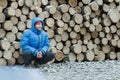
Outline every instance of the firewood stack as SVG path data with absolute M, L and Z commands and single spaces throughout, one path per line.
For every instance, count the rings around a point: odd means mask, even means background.
M 44 29 L 48 34 L 50 41 L 51 50 L 54 54 L 55 52 L 55 60 L 58 61 L 101 61 L 107 59 L 120 59 L 120 0 L 68 0 L 0 0 L 0 65 L 13 65 L 17 63 L 21 63 L 20 64 L 24 63 L 21 56 L 20 41 L 21 36 L 24 30 L 29 29 L 31 26 L 31 19 L 36 16 L 41 18 L 45 21 L 45 25 Z

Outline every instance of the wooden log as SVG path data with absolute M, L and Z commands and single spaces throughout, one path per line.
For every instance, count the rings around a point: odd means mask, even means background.
M 81 28 L 80 32 L 82 35 L 86 34 L 86 28 L 82 27 L 84 28 Z
M 18 57 L 19 59 L 19 55 L 20 55 L 18 51 L 16 51 L 13 53 L 13 57 L 17 59 Z
M 24 0 L 18 0 L 18 4 L 20 7 L 24 5 Z
M 54 53 L 56 53 L 58 50 L 57 51 L 56 47 L 52 47 L 50 51 Z
M 96 3 L 98 2 L 93 1 L 95 2 L 93 2 L 89 4 L 90 6 L 93 11 L 97 11 L 99 8 L 98 4 Z
M 98 51 L 96 57 L 95 55 L 95 60 L 100 61 L 104 61 L 105 59 L 105 53 L 102 51 Z
M 19 8 L 18 7 L 18 3 L 14 1 L 14 2 L 11 3 L 11 7 L 15 9 Z
M 2 13 L 3 9 L 1 5 L 0 8 L 0 13 Z
M 69 40 L 68 39 L 65 43 L 66 46 L 70 47 L 71 45 L 71 41 Z
M 87 60 L 89 61 L 93 61 L 95 57 L 95 55 L 93 51 L 92 50 L 88 50 L 85 55 Z
M 60 20 L 62 18 L 62 14 L 58 11 L 57 11 L 53 14 L 53 18 L 56 20 Z
M 27 17 L 25 15 L 21 15 L 20 18 L 20 19 L 22 22 L 26 22 Z
M 29 8 L 25 6 L 23 7 L 22 8 L 22 12 L 24 15 L 28 15 L 29 13 Z
M 69 62 L 75 62 L 76 60 L 76 55 L 74 53 L 70 52 L 68 55 Z
M 80 47 L 82 47 L 82 51 L 80 52 L 86 52 L 87 50 L 87 46 L 83 45 Z
M 90 41 L 87 43 L 87 47 L 89 51 L 90 50 L 94 49 L 94 45 L 92 41 Z
M 16 35 L 17 40 L 20 40 L 22 35 L 22 32 L 18 32 Z
M 11 57 L 11 59 L 7 60 L 9 66 L 10 65 L 15 65 L 16 61 L 15 58 Z
M 75 25 L 74 27 L 74 31 L 78 33 L 79 31 L 80 33 L 80 29 L 81 30 L 79 25 Z
M 102 32 L 102 26 L 103 25 L 100 24 L 96 25 L 96 31 L 100 32 L 101 30 Z
M 65 22 L 69 22 L 70 20 L 70 15 L 68 13 L 64 13 L 62 16 L 62 20 Z
M 64 54 L 69 54 L 70 52 L 70 48 L 68 46 L 64 46 L 62 51 L 63 51 Z
M 91 37 L 90 33 L 85 33 L 84 36 L 85 41 L 86 40 L 90 40 L 91 38 Z
M 7 7 L 8 3 L 8 1 L 6 0 L 0 0 L 0 5 L 3 9 Z
M 30 11 L 28 17 L 31 19 L 35 17 L 36 15 L 33 11 L 31 13 Z
M 69 12 L 68 11 L 69 9 L 69 5 L 65 4 L 63 4 L 59 6 L 58 7 L 57 9 L 63 13 Z
M 51 14 L 54 14 L 56 11 L 56 7 L 54 6 L 46 6 L 45 9 L 47 11 Z
M 48 4 L 48 0 L 41 0 L 42 5 L 47 5 Z
M 70 6 L 75 7 L 77 4 L 77 0 L 69 0 L 68 2 Z
M 110 28 L 108 27 L 104 27 L 105 34 L 106 33 L 110 33 Z
M 69 37 L 68 33 L 64 31 L 61 35 L 62 42 L 63 41 L 67 41 Z
M 4 50 L 8 50 L 10 47 L 10 42 L 7 40 L 0 40 L 0 49 Z
M 98 33 L 99 32 L 95 31 L 93 33 L 92 31 L 91 37 L 95 39 L 98 37 Z
M 33 0 L 28 0 L 30 1 L 26 0 L 25 0 L 25 4 L 27 7 L 31 7 L 33 4 Z
M 95 30 L 95 25 L 91 24 L 90 24 L 89 28 L 90 32 L 94 32 Z
M 24 22 L 20 21 L 19 21 L 17 25 L 19 31 L 24 31 L 26 28 L 26 24 Z
M 6 34 L 6 31 L 4 29 L 0 29 L 0 38 L 4 38 Z
M 58 0 L 58 3 L 61 4 L 65 4 L 68 3 L 64 0 Z
M 20 55 L 18 59 L 17 57 L 17 61 L 19 64 L 23 64 L 24 62 L 22 56 Z
M 9 50 L 12 54 L 13 53 L 15 52 L 15 48 L 12 46 L 10 46 Z
M 57 33 L 61 35 L 61 33 L 62 35 L 64 31 L 63 28 L 57 28 Z
M 14 25 L 11 31 L 11 32 L 15 34 L 18 33 L 18 28 L 15 26 Z
M 92 22 L 94 25 L 98 25 L 99 23 L 99 22 L 98 18 L 94 18 L 93 17 Z
M 118 33 L 116 34 L 120 36 L 120 29 L 118 29 L 116 33 Z
M 3 58 L 0 58 L 0 65 L 2 66 L 6 66 L 7 65 L 7 61 Z
M 77 37 L 77 33 L 75 31 L 71 31 L 70 34 L 70 38 L 73 39 Z
M 57 19 L 56 24 L 58 27 L 63 27 L 64 26 L 64 22 L 62 20 L 58 20 Z
M 16 37 L 14 33 L 10 32 L 9 31 L 6 35 L 6 39 L 10 42 L 14 42 L 16 39 Z
M 64 31 L 68 29 L 68 24 L 64 23 L 63 29 Z
M 100 37 L 103 38 L 105 37 L 105 33 L 101 31 L 99 34 Z
M 61 42 L 61 40 L 62 40 L 60 35 L 55 35 L 54 37 L 56 42 Z
M 3 55 L 3 53 L 0 49 L 0 59 Z
M 120 28 L 120 22 L 117 22 L 116 24 L 117 28 Z
M 77 44 L 77 39 L 72 39 L 71 42 L 73 45 L 76 44 Z
M 89 4 L 91 1 L 92 0 L 82 0 L 83 4 Z
M 19 9 L 16 9 L 15 11 L 15 15 L 16 17 L 20 17 L 22 13 L 23 12 Z
M 74 15 L 76 13 L 75 8 L 71 7 L 69 9 L 69 13 L 70 15 Z
M 112 39 L 110 42 L 111 42 L 111 45 L 115 47 L 116 45 L 117 47 L 117 40 Z
M 108 12 L 110 10 L 110 6 L 106 4 L 103 4 L 103 10 L 104 12 Z
M 58 1 L 56 0 L 52 0 L 48 2 L 50 3 L 49 4 L 52 6 L 56 6 L 57 8 L 58 4 Z
M 114 2 L 110 3 L 109 5 L 111 9 L 115 9 L 116 7 L 116 3 Z
M 119 47 L 120 49 L 120 40 L 118 40 L 117 43 L 117 47 Z
M 43 11 L 43 13 L 45 17 L 45 18 L 49 18 L 50 17 L 50 13 L 49 15 L 48 11 Z
M 105 54 L 109 53 L 111 49 L 110 46 L 111 45 L 104 45 L 103 47 L 102 45 L 102 50 Z
M 80 62 L 84 60 L 84 58 L 85 58 L 83 53 L 81 53 L 77 55 L 77 61 Z
M 116 59 L 117 56 L 115 52 L 110 52 L 107 56 L 108 58 L 112 60 Z
M 84 11 L 85 15 L 90 15 L 92 11 L 91 10 L 90 6 L 84 6 L 83 9 L 83 13 Z
M 117 34 L 113 34 L 115 35 L 113 36 L 114 40 L 119 40 L 120 39 L 118 35 Z
M 7 51 L 3 51 L 3 57 L 8 60 L 10 60 L 12 56 L 12 54 L 8 49 Z
M 74 14 L 73 19 L 77 24 L 79 24 L 83 22 L 83 18 L 81 14 Z
M 16 17 L 11 17 L 10 20 L 13 24 L 14 25 L 16 25 L 18 22 L 18 18 Z
M 63 43 L 62 42 L 58 42 L 56 45 L 56 47 L 58 50 L 62 50 L 63 48 Z
M 55 22 L 53 18 L 47 18 L 49 19 L 45 19 L 47 20 L 45 21 L 47 25 L 51 27 L 54 26 Z
M 12 30 L 13 27 L 13 23 L 10 21 L 5 21 L 3 25 L 3 28 L 8 31 Z
M 11 7 L 7 7 L 4 11 L 5 15 L 8 17 L 15 16 L 15 9 Z
M 95 38 L 94 43 L 96 44 L 100 44 L 100 39 L 99 38 Z
M 52 48 L 56 46 L 56 42 L 55 39 L 50 39 L 50 45 Z
M 117 57 L 116 55 L 118 61 L 119 59 L 120 61 L 120 52 L 118 52 L 116 53 Z
M 39 0 L 34 0 L 33 3 L 34 6 L 40 7 L 41 5 L 41 1 Z
M 103 5 L 103 0 L 96 0 L 97 4 L 99 5 Z
M 77 14 L 81 14 L 81 10 L 82 11 L 80 7 L 81 6 L 77 6 L 76 5 L 75 10 Z
M 12 45 L 16 50 L 20 48 L 20 42 L 15 41 L 15 42 L 12 43 Z
M 103 45 L 107 45 L 108 43 L 108 39 L 106 38 L 102 38 L 102 43 Z
M 76 44 L 71 46 L 71 51 L 76 54 L 80 54 L 82 50 L 82 48 L 80 44 Z
M 50 30 L 47 30 L 47 33 L 49 38 L 53 38 L 54 36 L 54 31 L 52 29 L 48 29 Z
M 113 36 L 111 35 L 113 34 L 110 33 L 106 34 L 106 38 L 109 40 L 111 40 Z
M 109 12 L 109 16 L 113 23 L 119 22 L 120 18 L 120 15 L 118 10 L 116 9 L 111 9 Z
M 26 26 L 28 29 L 31 28 L 31 20 L 27 20 L 27 26 Z
M 74 20 L 70 20 L 69 23 L 69 24 L 70 27 L 74 27 L 75 25 L 75 21 Z
M 43 11 L 41 7 L 36 7 L 34 11 L 35 11 L 35 14 L 39 14 Z
M 55 54 L 55 59 L 58 61 L 62 61 L 63 57 L 63 52 L 59 51 L 58 50 Z
M 3 14 L 5 13 L 0 13 L 0 23 L 4 23 L 6 18 L 7 17 Z
M 116 33 L 117 29 L 118 28 L 114 25 L 111 25 L 110 27 L 111 33 Z

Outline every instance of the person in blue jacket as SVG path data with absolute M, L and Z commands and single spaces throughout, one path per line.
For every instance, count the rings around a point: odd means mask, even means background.
M 24 31 L 23 35 L 22 36 L 20 41 L 20 45 L 22 49 L 22 55 L 25 65 L 29 65 L 31 62 L 31 60 L 35 60 L 36 62 L 40 64 L 44 64 L 50 61 L 54 58 L 54 54 L 51 52 L 49 52 L 49 46 L 50 48 L 49 41 L 47 33 L 43 30 L 44 25 L 44 21 L 40 18 L 38 17 L 34 17 L 32 20 L 31 25 L 31 29 Z

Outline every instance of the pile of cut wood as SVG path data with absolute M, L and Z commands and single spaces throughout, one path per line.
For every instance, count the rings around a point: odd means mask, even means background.
M 41 18 L 45 21 L 45 25 L 44 29 L 48 34 L 50 41 L 51 51 L 55 53 L 55 59 L 53 60 L 60 61 L 85 61 L 83 60 L 92 61 L 101 61 L 107 59 L 120 59 L 120 0 L 68 0 L 0 0 L 0 65 L 15 65 L 13 64 L 18 63 L 22 64 L 23 62 L 22 57 L 21 59 L 20 39 L 22 34 L 24 30 L 29 29 L 31 26 L 31 19 L 36 16 Z

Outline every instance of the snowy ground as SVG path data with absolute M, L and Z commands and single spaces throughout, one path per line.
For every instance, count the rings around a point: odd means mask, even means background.
M 49 65 L 45 64 L 47 65 L 42 66 L 39 68 L 25 68 L 20 66 L 8 67 L 0 67 L 0 80 L 120 80 L 120 61 L 112 60 L 113 61 L 106 60 L 108 61 L 100 62 L 72 62 L 60 63 L 56 63 Z

